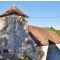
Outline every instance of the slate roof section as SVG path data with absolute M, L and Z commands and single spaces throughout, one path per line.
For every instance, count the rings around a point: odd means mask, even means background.
M 49 44 L 49 40 L 50 41 L 56 44 L 60 43 L 60 38 L 56 33 L 45 28 L 38 27 L 29 25 L 28 27 L 28 31 L 30 35 L 38 45 L 48 45 Z M 51 44 L 51 43 L 50 42 L 50 44 Z
M 13 6 L 11 7 L 6 11 L 2 14 L 1 13 L 0 17 L 7 16 L 13 14 L 15 14 L 21 16 L 28 18 L 30 17 L 28 16 L 15 6 Z

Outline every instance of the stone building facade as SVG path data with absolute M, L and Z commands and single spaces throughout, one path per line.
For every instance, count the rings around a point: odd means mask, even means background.
M 6 11 L 6 12 L 1 15 L 0 16 L 0 20 L 1 24 L 0 29 L 0 43 L 1 41 L 0 48 L 0 54 L 1 54 L 3 58 L 9 58 L 5 56 L 11 55 L 12 57 L 14 55 L 15 60 L 17 58 L 21 58 L 25 55 L 29 55 L 28 56 L 32 58 L 30 59 L 33 59 L 38 60 L 36 59 L 40 58 L 40 54 L 37 53 L 41 53 L 39 47 L 36 48 L 36 44 L 29 35 L 28 32 L 28 16 L 21 11 L 15 6 L 12 6 L 11 8 Z
M 30 60 L 59 60 L 60 58 L 60 38 L 57 34 L 53 32 L 48 30 L 48 29 L 37 27 L 29 25 L 28 24 L 28 20 L 29 16 L 28 16 L 20 10 L 15 6 L 12 6 L 12 7 L 7 10 L 7 11 L 0 15 L 0 59 L 6 59 L 15 60 L 16 58 L 16 60 L 20 58 L 22 59 L 24 55 L 26 55 L 32 59 Z M 11 58 L 14 56 L 14 59 Z

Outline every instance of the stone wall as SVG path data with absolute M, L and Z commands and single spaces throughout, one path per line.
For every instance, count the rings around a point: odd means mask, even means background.
M 15 25 L 14 26 L 14 51 L 15 55 L 19 58 L 24 57 L 22 56 L 27 55 L 33 59 L 38 60 L 40 58 L 41 50 L 40 52 L 40 47 L 36 47 L 36 44 L 33 39 L 29 36 L 28 31 L 28 20 L 27 22 L 26 18 L 22 17 L 21 19 L 21 16 L 17 17 L 19 16 L 15 16 L 14 21 Z
M 4 58 L 8 58 L 6 57 L 8 56 L 10 60 L 11 57 L 18 58 L 22 58 L 26 55 L 28 56 L 33 60 L 59 60 L 60 58 L 60 44 L 50 45 L 42 46 L 38 46 L 31 37 L 28 33 L 28 23 L 27 18 L 25 18 L 21 16 L 16 15 L 12 14 L 14 15 L 10 15 L 5 17 L 1 17 L 0 20 L 0 25 L 1 23 L 0 28 L 0 51 L 2 51 L 2 53 L 1 54 L 5 56 L 4 57 Z M 8 50 L 10 55 L 7 54 L 7 55 L 4 55 L 4 52 L 3 54 L 4 49 L 7 49 Z
M 27 55 L 32 59 L 36 60 L 40 60 L 41 58 L 41 53 L 43 57 L 43 55 L 41 49 L 41 47 L 37 46 L 33 39 L 32 39 L 28 33 L 28 22 L 26 18 L 16 15 L 12 14 L 14 15 L 10 15 L 6 17 L 3 17 L 1 18 L 2 22 L 3 20 L 6 21 L 4 19 L 8 18 L 7 19 L 8 22 L 5 22 L 7 23 L 6 27 L 5 27 L 5 23 L 2 24 L 4 26 L 1 26 L 5 28 L 3 28 L 1 28 L 0 33 L 0 37 L 1 35 L 0 39 L 2 36 L 2 38 L 6 38 L 7 40 L 7 46 L 3 47 L 2 50 L 7 49 L 8 49 L 10 54 L 14 54 L 15 58 L 21 58 L 25 55 Z
M 1 50 L 2 48 L 2 52 L 4 55 L 3 51 L 4 53 L 4 49 L 6 49 L 11 53 L 13 54 L 14 52 L 13 46 L 14 48 L 13 40 L 14 42 L 13 37 L 13 31 L 12 27 L 10 26 L 13 26 L 9 23 L 12 21 L 8 20 L 9 18 L 7 19 L 8 21 L 6 26 L 5 24 L 5 19 L 8 17 L 2 17 L 0 18 L 1 20 L 1 24 L 0 28 L 1 26 L 0 33 L 0 40 L 2 40 L 2 43 L 6 43 L 3 45 L 1 43 L 2 47 Z M 4 45 L 7 44 L 6 46 Z M 12 29 L 12 31 L 10 30 Z M 6 41 L 3 41 L 4 40 Z M 1 46 L 0 45 L 0 47 L 1 47 Z

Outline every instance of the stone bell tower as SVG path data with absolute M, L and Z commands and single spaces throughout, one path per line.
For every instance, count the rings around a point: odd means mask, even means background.
M 39 52 L 37 51 L 39 49 L 37 47 L 37 50 L 36 49 L 34 46 L 36 46 L 35 42 L 32 40 L 28 33 L 28 21 L 27 21 L 29 17 L 15 6 L 13 6 L 10 8 L 1 15 L 0 16 L 0 24 L 1 22 L 0 31 L 0 41 L 2 42 L 0 48 L 2 49 L 0 49 L 2 56 L 4 53 L 13 54 L 17 57 L 20 58 L 25 54 L 31 57 L 31 58 L 36 60 L 37 58 L 38 60 L 37 56 L 38 58 L 38 54 L 35 55 L 36 51 Z

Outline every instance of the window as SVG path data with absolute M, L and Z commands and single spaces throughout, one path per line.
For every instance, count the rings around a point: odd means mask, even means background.
M 1 52 L 0 50 L 0 54 L 1 56 Z
M 9 52 L 6 48 L 4 51 L 4 54 L 8 54 Z
M 7 46 L 7 39 L 5 39 L 5 46 Z

